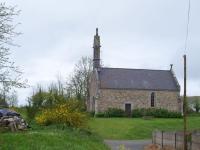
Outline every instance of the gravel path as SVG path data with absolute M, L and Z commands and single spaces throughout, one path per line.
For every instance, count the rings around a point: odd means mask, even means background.
M 149 144 L 153 142 L 150 140 L 104 140 L 107 145 L 109 145 L 109 147 L 113 150 L 119 150 L 120 144 L 122 147 L 122 145 L 128 150 L 143 150 L 144 146 Z

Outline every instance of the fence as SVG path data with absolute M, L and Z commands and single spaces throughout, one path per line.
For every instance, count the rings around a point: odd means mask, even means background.
M 192 141 L 191 139 L 192 143 L 192 150 L 200 150 L 200 132 L 194 132 L 192 135 Z
M 184 136 L 183 132 L 174 132 L 158 131 L 154 131 L 152 134 L 152 143 L 157 144 L 158 144 L 162 147 L 167 146 L 171 147 L 177 150 L 181 150 L 183 149 L 184 141 Z M 192 132 L 194 133 L 188 132 L 187 135 L 187 140 L 188 150 L 200 150 L 200 132 Z

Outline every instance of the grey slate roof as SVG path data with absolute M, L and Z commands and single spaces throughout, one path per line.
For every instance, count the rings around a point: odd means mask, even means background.
M 179 91 L 179 85 L 176 79 L 173 75 L 173 73 L 169 70 L 158 70 L 138 69 L 134 69 L 116 68 L 101 68 L 99 72 L 100 88 L 113 89 L 128 89 L 147 90 L 162 90 Z

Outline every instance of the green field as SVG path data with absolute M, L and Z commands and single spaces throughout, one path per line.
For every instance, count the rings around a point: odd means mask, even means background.
M 0 133 L 0 150 L 108 150 L 107 146 L 104 145 L 102 139 L 101 139 L 97 136 L 89 132 L 77 130 L 56 128 L 55 126 L 45 127 L 34 126 L 33 128 L 28 131 L 21 132 L 15 133 Z
M 53 150 L 63 150 L 67 149 L 74 150 L 108 150 L 108 147 L 104 144 L 102 139 L 150 139 L 152 131 L 156 129 L 163 130 L 182 130 L 183 123 L 183 119 L 159 119 L 145 120 L 141 118 L 92 118 L 89 123 L 89 126 L 92 131 L 92 133 L 88 130 L 77 130 L 69 128 L 64 128 L 63 130 L 61 126 L 51 126 L 45 127 L 39 126 L 35 124 L 31 124 L 32 128 L 27 131 L 14 133 L 6 132 L 0 132 L 0 149 L 4 150 Z M 200 129 L 200 117 L 188 117 L 188 126 L 190 130 L 195 129 Z
M 163 130 L 182 130 L 183 128 L 183 119 L 157 119 L 157 118 L 150 120 L 146 120 L 139 118 L 95 118 L 90 121 L 90 128 L 91 128 L 93 132 L 95 132 L 105 139 L 132 139 L 150 139 L 151 137 L 152 131 L 156 129 Z M 188 126 L 190 130 L 196 129 L 200 129 L 200 117 L 189 117 L 188 120 Z

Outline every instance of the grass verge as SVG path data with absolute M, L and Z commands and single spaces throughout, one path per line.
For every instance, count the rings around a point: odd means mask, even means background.
M 119 139 L 117 140 L 124 139 L 130 140 L 141 139 L 150 139 L 151 137 L 152 131 L 156 129 L 169 131 L 170 130 L 182 130 L 183 128 L 183 119 L 159 119 L 157 118 L 149 120 L 145 120 L 140 118 L 92 118 L 90 122 L 90 127 L 93 132 L 95 132 L 105 139 Z M 200 129 L 200 117 L 189 117 L 188 120 L 188 126 L 189 130 Z
M 96 135 L 91 133 L 84 130 L 76 130 L 67 128 L 63 129 L 59 127 L 54 126 L 46 127 L 42 127 L 34 125 L 33 128 L 28 131 L 15 133 L 11 133 L 7 132 L 3 133 L 0 133 L 0 149 L 5 150 L 67 150 L 65 149 L 74 150 L 108 150 L 108 147 L 103 143 L 102 139 L 97 136 Z

